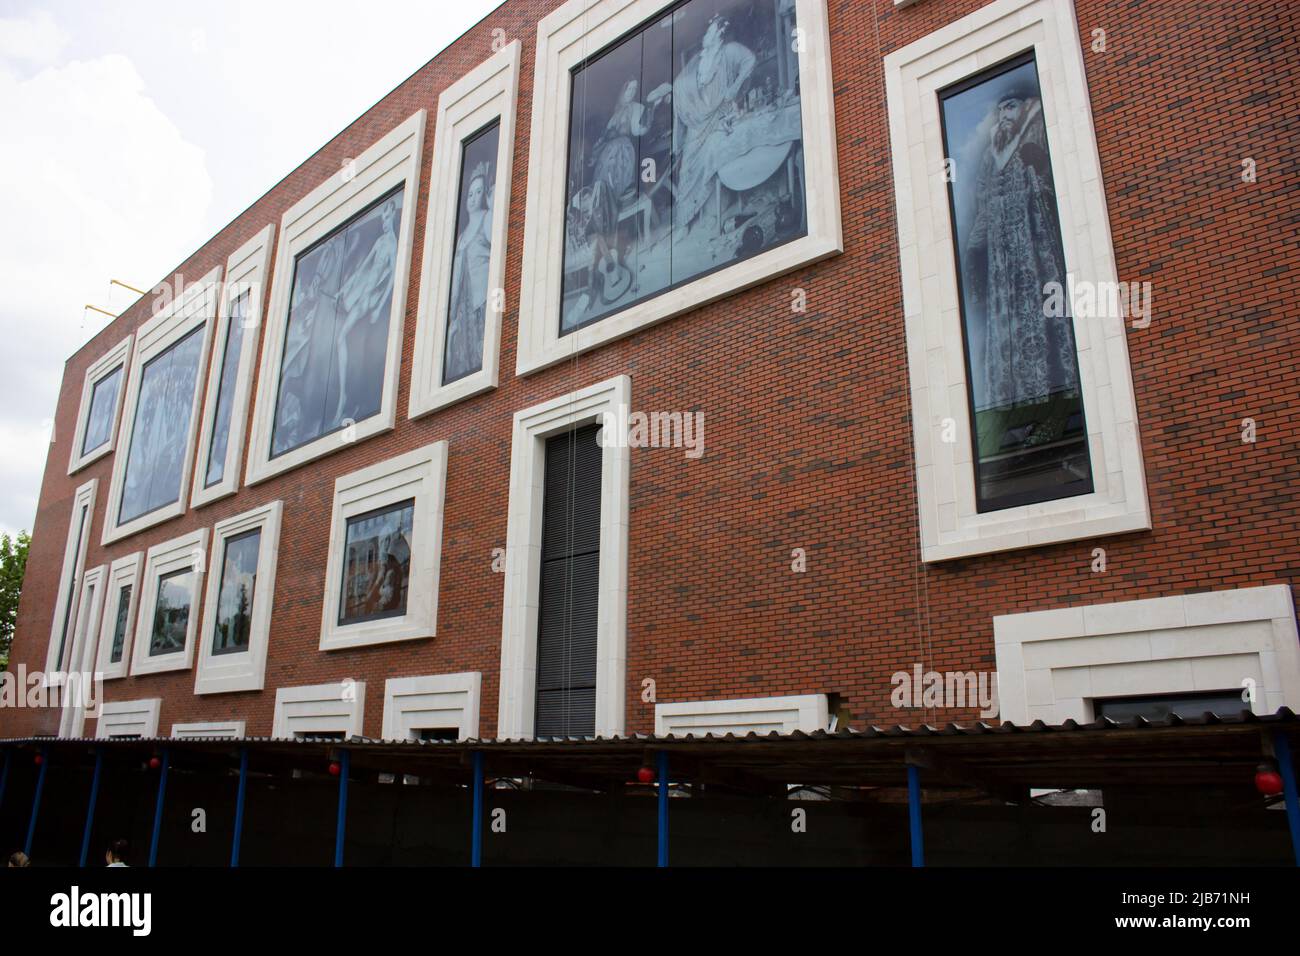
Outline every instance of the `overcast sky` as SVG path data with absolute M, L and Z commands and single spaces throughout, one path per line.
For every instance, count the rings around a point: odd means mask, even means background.
M 110 320 L 82 309 L 87 302 L 120 313 L 135 296 L 109 285 L 112 278 L 147 290 L 314 151 L 501 2 L 496 0 L 93 0 L 0 0 L 0 343 L 0 532 L 31 529 L 48 447 L 49 430 L 65 360 Z

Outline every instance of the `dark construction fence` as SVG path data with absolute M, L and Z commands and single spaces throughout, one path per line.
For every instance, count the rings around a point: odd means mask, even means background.
M 158 866 L 229 866 L 235 833 L 241 744 L 250 752 L 239 857 L 240 866 L 329 866 L 335 862 L 341 775 L 329 772 L 344 748 L 350 753 L 343 858 L 346 865 L 470 865 L 473 828 L 472 745 L 439 745 L 439 751 L 355 741 L 44 741 L 0 742 L 9 764 L 0 806 L 0 848 L 5 855 L 26 846 L 43 750 L 45 778 L 31 842 L 33 865 L 76 865 L 81 859 L 96 753 L 103 762 L 88 844 L 88 865 L 102 867 L 105 848 L 118 837 L 130 841 L 129 864 L 148 864 L 165 749 L 167 778 L 155 853 Z M 481 828 L 482 865 L 582 865 L 655 866 L 659 844 L 657 784 L 637 780 L 637 770 L 664 751 L 679 768 L 669 791 L 666 851 L 671 865 L 907 865 L 912 860 L 905 761 L 936 763 L 914 749 L 895 749 L 873 764 L 851 748 L 766 749 L 732 740 L 728 750 L 660 740 L 649 749 L 584 742 L 480 747 L 486 756 Z M 1101 796 L 1105 828 L 1098 830 L 1095 806 L 1046 805 L 1032 798 L 1011 769 L 1014 740 L 999 748 L 1000 772 L 970 747 L 963 763 L 952 747 L 923 777 L 924 858 L 929 865 L 1290 865 L 1295 860 L 1283 802 L 1261 798 L 1252 784 L 1260 737 L 1236 735 L 1229 760 L 1224 736 L 1202 737 L 1199 748 L 1169 746 L 1175 739 L 1109 742 L 1094 755 L 1109 768 Z M 1096 783 L 1099 770 L 1066 775 L 1063 760 L 1084 761 L 1083 753 L 1062 754 L 1063 734 L 1036 761 L 1058 786 Z M 829 783 L 793 791 L 778 781 L 784 774 L 812 780 L 819 761 L 838 755 Z M 1024 797 L 1012 803 L 999 796 L 1007 782 Z M 846 786 L 845 774 L 872 779 L 870 786 Z

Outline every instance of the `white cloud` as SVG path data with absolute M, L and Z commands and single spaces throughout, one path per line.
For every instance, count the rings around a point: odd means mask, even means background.
M 47 11 L 36 11 L 26 17 L 0 18 L 0 59 L 12 60 L 41 65 L 53 63 L 70 39 Z
M 0 162 L 0 271 L 0 341 L 5 342 L 5 375 L 0 376 L 0 435 L 8 460 L 0 471 L 0 531 L 30 526 L 45 460 L 44 445 L 31 439 L 54 409 L 63 362 L 106 320 L 86 317 L 82 306 L 107 302 L 110 276 L 144 287 L 154 282 L 200 244 L 213 189 L 203 150 L 185 139 L 146 93 L 142 79 L 128 57 L 114 54 L 42 69 L 24 80 L 0 68 L 0 116 L 5 116 Z M 55 463 L 67 457 L 68 438 L 53 445 Z M 27 33 L 40 36 L 39 22 Z

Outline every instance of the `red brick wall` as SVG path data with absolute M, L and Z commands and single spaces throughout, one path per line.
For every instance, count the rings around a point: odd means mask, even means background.
M 846 253 L 520 380 L 514 371 L 536 21 L 555 0 L 510 0 L 395 90 L 231 223 L 176 270 L 195 280 L 390 128 L 423 107 L 434 121 L 438 92 L 489 55 L 493 28 L 523 41 L 499 389 L 413 422 L 406 419 L 433 131 L 426 136 L 395 430 L 105 548 L 99 546 L 113 458 L 65 475 L 84 369 L 149 314 L 148 300 L 137 304 L 67 362 L 10 666 L 43 666 L 74 489 L 94 475 L 101 481 L 86 567 L 90 568 L 278 497 L 286 503 L 265 692 L 194 697 L 192 671 L 109 681 L 108 700 L 162 696 L 161 732 L 177 721 L 245 718 L 249 734 L 270 733 L 275 687 L 350 678 L 368 681 L 365 731 L 379 734 L 385 678 L 476 669 L 483 673 L 481 733 L 496 732 L 503 579 L 491 570 L 491 550 L 505 543 L 512 412 L 622 372 L 631 375 L 636 410 L 703 410 L 707 453 L 690 461 L 678 450 L 633 449 L 627 651 L 628 731 L 653 730 L 653 706 L 640 702 L 641 679 L 653 677 L 660 701 L 823 692 L 841 694 L 859 724 L 968 719 L 973 711 L 897 711 L 889 706 L 890 675 L 898 669 L 995 670 L 991 617 L 1002 613 L 1293 581 L 1300 572 L 1296 494 L 1300 331 L 1294 312 L 1299 243 L 1300 59 L 1295 8 L 1288 0 L 1202 3 L 1081 0 L 1077 7 L 1120 279 L 1155 283 L 1152 326 L 1129 336 L 1154 530 L 927 566 L 920 564 L 906 362 L 882 56 L 982 4 L 927 0 L 897 11 L 890 0 L 829 0 Z M 450 442 L 437 638 L 328 654 L 317 650 L 333 482 L 336 476 L 444 437 Z M 0 712 L 0 735 L 54 731 L 57 715 L 21 710 Z M 808 289 L 808 313 L 790 314 L 790 289 Z M 1086 43 L 1095 28 L 1106 29 L 1108 51 L 1095 54 Z M 1240 420 L 1258 421 L 1258 443 L 1242 445 Z M 1108 551 L 1108 572 L 1091 573 L 1092 548 Z M 1258 161 L 1258 183 L 1239 179 L 1245 156 Z M 807 549 L 807 573 L 791 573 L 793 548 Z

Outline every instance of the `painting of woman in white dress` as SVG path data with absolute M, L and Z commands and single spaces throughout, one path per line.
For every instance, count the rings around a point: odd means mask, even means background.
M 499 137 L 499 124 L 495 122 L 464 143 L 462 150 L 461 180 L 458 195 L 457 227 L 452 266 L 443 375 L 443 384 L 448 384 L 480 370 L 482 366 L 492 240 L 493 194 L 495 183 L 495 168 Z

